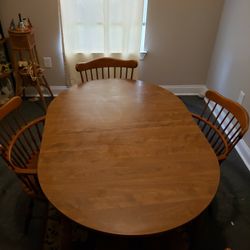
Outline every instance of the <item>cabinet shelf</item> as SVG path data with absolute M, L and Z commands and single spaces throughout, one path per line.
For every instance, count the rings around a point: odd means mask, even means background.
M 0 78 L 0 106 L 7 102 L 14 94 L 15 92 L 15 83 L 13 74 L 13 70 L 11 69 L 9 53 L 8 52 L 8 45 L 9 39 L 4 37 L 3 30 L 2 31 L 1 20 L 0 22 L 0 32 L 1 36 L 0 43 L 1 59 Z
M 42 90 L 43 91 L 42 87 L 46 88 L 53 98 L 53 94 L 45 77 L 43 73 L 43 69 L 40 66 L 37 53 L 35 40 L 34 29 L 32 28 L 25 30 L 9 30 L 9 37 L 12 51 L 13 61 L 13 67 L 16 78 L 16 93 L 18 94 L 25 93 L 24 89 L 29 86 L 35 87 L 43 103 L 45 111 L 47 107 L 43 94 Z M 18 63 L 20 61 L 26 61 L 30 63 L 27 67 L 21 68 Z
M 6 41 L 5 37 L 4 39 L 3 37 L 1 40 L 0 38 L 0 45 L 5 43 Z
M 0 79 L 4 79 L 10 77 L 11 77 L 11 75 L 12 71 L 6 73 L 4 72 L 5 73 L 0 73 Z

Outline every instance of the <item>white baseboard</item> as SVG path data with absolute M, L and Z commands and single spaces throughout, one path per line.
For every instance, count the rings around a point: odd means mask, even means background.
M 56 96 L 61 92 L 68 89 L 70 87 L 66 86 L 50 86 L 51 89 L 54 95 Z
M 238 153 L 248 169 L 250 172 L 250 149 L 249 147 L 244 140 L 245 139 L 241 139 L 236 146 L 237 147 L 235 147 Z
M 207 89 L 205 85 L 194 85 L 196 84 L 190 85 L 176 85 L 172 84 L 170 85 L 158 85 L 161 87 L 170 91 L 176 95 L 194 95 L 203 96 Z M 68 86 L 52 86 L 54 85 L 50 86 L 50 87 L 54 95 L 57 96 L 60 92 L 69 88 Z M 29 96 L 34 96 L 34 95 L 38 96 L 38 95 L 35 89 L 31 87 L 27 87 L 26 90 L 26 95 Z M 44 94 L 45 96 L 49 96 L 46 90 Z
M 161 87 L 166 89 L 172 92 L 177 95 L 193 95 L 204 96 L 204 95 L 207 90 L 206 86 L 204 85 L 200 85 L 196 84 L 198 85 L 160 85 Z M 60 92 L 69 88 L 68 86 L 51 86 L 51 91 L 52 89 L 53 94 L 57 96 Z
M 54 96 L 58 96 L 59 93 L 69 88 L 68 86 L 52 86 L 54 85 L 50 86 L 51 90 L 54 95 Z M 33 87 L 26 87 L 25 90 L 25 94 L 27 97 L 34 96 L 39 96 L 35 88 Z M 43 92 L 45 97 L 50 96 L 47 90 L 44 90 Z
M 193 95 L 204 96 L 205 93 L 207 89 L 205 85 L 198 85 L 200 84 L 194 85 L 196 84 L 188 85 L 179 85 L 169 84 L 167 85 L 160 85 L 160 87 L 164 88 L 170 91 L 176 95 Z

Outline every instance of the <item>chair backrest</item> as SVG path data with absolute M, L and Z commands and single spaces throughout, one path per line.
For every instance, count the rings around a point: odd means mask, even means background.
M 214 150 L 219 160 L 219 161 L 223 161 L 231 151 L 237 143 L 243 136 L 247 132 L 249 125 L 249 117 L 247 112 L 240 104 L 221 95 L 217 91 L 208 90 L 205 95 L 206 104 L 200 116 L 194 115 L 194 118 L 198 119 L 198 124 L 203 132 L 207 138 L 210 144 Z
M 87 81 L 98 79 L 114 78 L 127 79 L 133 79 L 134 70 L 138 65 L 137 61 L 135 60 L 124 60 L 106 57 L 102 57 L 104 58 L 100 58 L 90 61 L 76 64 L 75 69 L 76 67 L 76 71 L 80 72 L 82 83 L 86 82 Z
M 4 105 L 0 109 L 0 140 L 2 155 L 3 158 L 7 163 L 11 170 L 15 172 L 23 183 L 23 188 L 29 195 L 33 196 L 41 194 L 40 189 L 36 175 L 37 162 L 42 138 L 42 134 L 45 118 L 46 117 L 40 117 L 35 119 L 27 123 L 21 114 L 20 107 L 22 103 L 22 99 L 17 96 L 11 99 Z

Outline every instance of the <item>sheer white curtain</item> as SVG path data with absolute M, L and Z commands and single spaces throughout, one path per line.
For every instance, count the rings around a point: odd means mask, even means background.
M 105 56 L 109 56 L 121 58 L 131 58 L 138 59 L 139 55 L 141 36 L 143 9 L 144 0 L 60 0 L 60 5 L 62 29 L 63 34 L 64 50 L 69 79 L 72 84 L 79 82 L 79 74 L 76 72 L 74 67 L 76 63 L 83 61 L 89 60 L 96 57 Z

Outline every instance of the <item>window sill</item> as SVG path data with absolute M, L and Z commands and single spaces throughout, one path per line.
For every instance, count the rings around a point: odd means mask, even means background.
M 143 61 L 145 57 L 148 53 L 148 51 L 144 50 L 146 51 L 140 51 L 139 58 L 140 61 Z M 100 52 L 90 52 L 86 54 L 92 55 L 90 54 L 104 56 L 104 53 Z M 111 54 L 113 54 L 113 55 L 117 54 L 117 55 L 119 54 L 120 55 L 123 53 L 116 52 Z M 81 52 L 77 51 L 79 52 L 73 52 L 76 54 L 80 54 L 84 52 Z
M 139 60 L 142 61 L 143 61 L 148 52 L 149 51 L 140 51 L 140 56 Z

